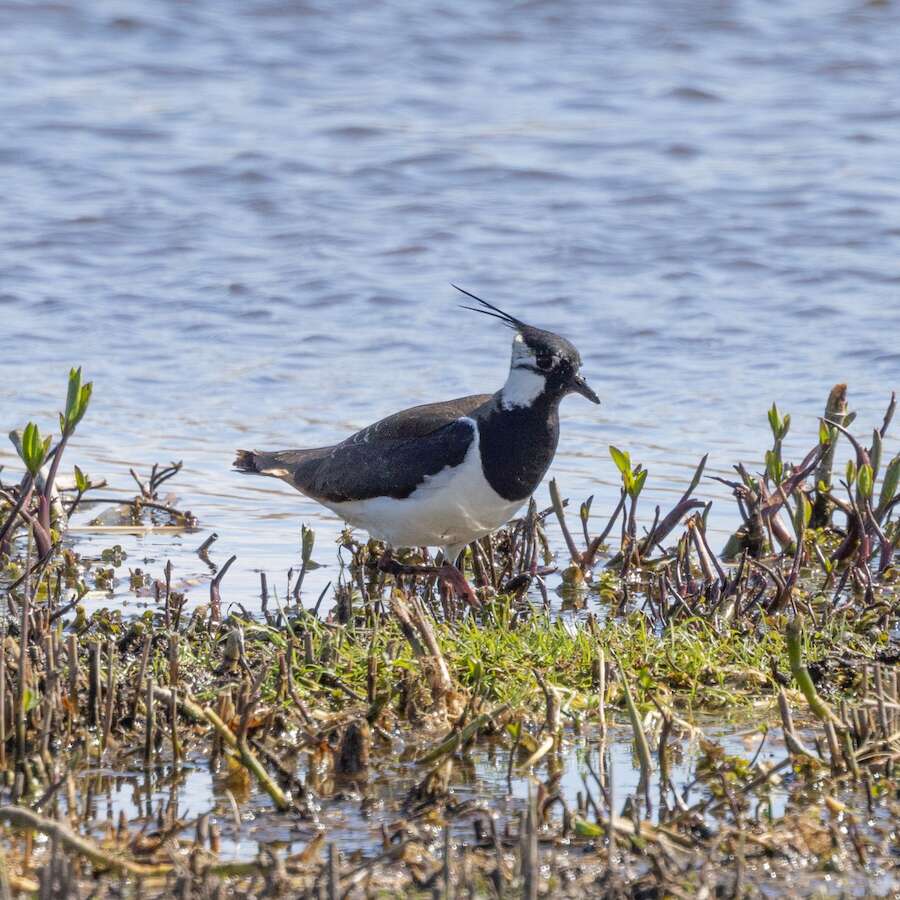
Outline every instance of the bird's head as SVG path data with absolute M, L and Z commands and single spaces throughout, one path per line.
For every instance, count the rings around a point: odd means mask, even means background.
M 579 352 L 572 343 L 562 336 L 529 325 L 457 286 L 460 291 L 478 302 L 480 307 L 464 307 L 499 319 L 516 332 L 513 342 L 509 377 L 501 392 L 501 403 L 506 407 L 529 405 L 542 395 L 557 401 L 569 393 L 578 393 L 594 403 L 601 402 L 580 372 L 582 362 Z

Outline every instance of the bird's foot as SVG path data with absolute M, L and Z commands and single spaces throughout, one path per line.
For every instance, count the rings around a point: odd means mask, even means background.
M 438 577 L 453 590 L 456 595 L 467 603 L 475 610 L 481 610 L 482 604 L 474 590 L 457 567 L 449 562 L 445 562 L 438 568 Z
M 455 595 L 463 600 L 475 610 L 481 610 L 482 604 L 474 590 L 457 567 L 451 563 L 445 562 L 439 566 L 417 565 L 403 564 L 396 560 L 388 549 L 380 558 L 378 564 L 379 570 L 395 577 L 403 575 L 423 576 L 436 575 L 442 583 L 451 589 Z
M 379 571 L 395 576 L 409 575 L 418 576 L 434 575 L 439 574 L 439 570 L 437 566 L 419 565 L 402 563 L 393 557 L 392 551 L 388 549 L 384 551 L 378 561 L 378 567 Z
M 377 563 L 378 570 L 389 574 L 393 574 L 394 567 L 398 565 L 397 561 L 393 559 L 393 554 L 391 548 L 386 548 L 379 557 Z

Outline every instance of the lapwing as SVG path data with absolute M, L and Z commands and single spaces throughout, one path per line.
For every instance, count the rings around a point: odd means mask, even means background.
M 559 439 L 558 407 L 564 396 L 576 392 L 594 403 L 601 402 L 580 372 L 582 360 L 574 345 L 556 333 L 533 327 L 463 289 L 456 288 L 480 305 L 463 307 L 498 319 L 515 331 L 508 379 L 499 391 L 413 407 L 386 417 L 331 446 L 270 452 L 238 450 L 234 465 L 239 471 L 277 477 L 376 539 L 390 547 L 441 547 L 444 564 L 434 571 L 461 597 L 477 609 L 478 599 L 455 564 L 465 545 L 505 525 L 536 490 L 552 462 Z

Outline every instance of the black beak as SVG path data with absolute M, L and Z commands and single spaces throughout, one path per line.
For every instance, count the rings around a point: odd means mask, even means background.
M 600 404 L 600 399 L 586 381 L 582 375 L 576 373 L 570 382 L 570 389 L 580 394 L 590 401 L 596 404 Z

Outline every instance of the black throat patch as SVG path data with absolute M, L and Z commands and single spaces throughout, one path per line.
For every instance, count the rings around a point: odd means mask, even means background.
M 558 399 L 543 393 L 532 405 L 503 409 L 498 398 L 478 415 L 481 463 L 484 474 L 491 487 L 503 498 L 511 501 L 524 500 L 533 493 L 546 473 L 554 457 L 559 438 Z

